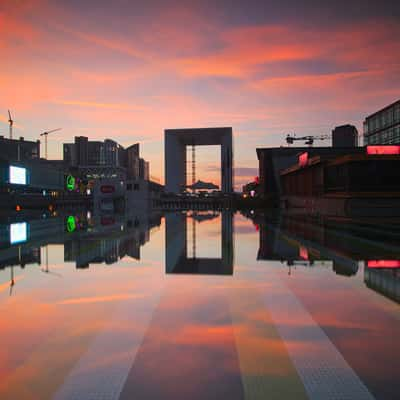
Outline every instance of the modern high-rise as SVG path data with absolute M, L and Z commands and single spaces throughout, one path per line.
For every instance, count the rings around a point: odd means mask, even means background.
M 97 169 L 107 168 L 118 169 L 126 172 L 126 178 L 134 180 L 141 179 L 146 180 L 150 180 L 149 171 L 149 163 L 140 158 L 139 143 L 130 146 L 126 149 L 116 142 L 110 139 L 106 139 L 103 141 L 90 141 L 86 136 L 75 137 L 74 143 L 64 143 L 63 146 L 64 158 L 63 156 L 64 163 L 70 167 Z
M 385 144 L 400 144 L 400 100 L 397 101 L 370 115 L 365 119 L 363 129 L 364 145 Z
M 0 144 L 1 152 L 0 156 L 3 160 L 14 161 L 23 161 L 36 159 L 40 159 L 40 141 L 28 141 L 21 137 L 18 139 L 10 139 L 0 136 Z
M 89 141 L 87 137 L 81 136 L 75 138 L 74 143 L 67 143 L 63 144 L 64 157 L 64 161 L 73 166 L 112 166 L 116 167 L 125 166 L 126 162 L 125 157 L 125 149 L 115 141 L 108 139 L 101 141 Z
M 149 162 L 146 161 L 142 158 L 140 158 L 139 161 L 139 177 L 144 180 L 149 180 L 149 174 L 150 176 L 149 167 Z
M 126 156 L 127 170 L 128 178 L 131 179 L 136 179 L 139 177 L 140 165 L 139 147 L 139 143 L 137 143 L 130 146 L 126 149 Z

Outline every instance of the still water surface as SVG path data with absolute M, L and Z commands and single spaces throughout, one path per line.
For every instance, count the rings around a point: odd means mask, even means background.
M 197 213 L 95 218 L 82 214 L 75 217 L 75 224 L 65 216 L 3 221 L 0 230 L 0 399 L 342 399 L 400 399 L 400 268 L 400 231 L 394 224 L 359 223 L 291 218 L 203 212 Z

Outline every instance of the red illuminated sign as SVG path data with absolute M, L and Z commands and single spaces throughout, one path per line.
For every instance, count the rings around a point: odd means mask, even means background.
M 303 167 L 307 165 L 308 163 L 308 154 L 309 153 L 305 152 L 301 154 L 300 153 L 298 160 L 299 166 Z
M 367 261 L 367 266 L 370 268 L 400 268 L 400 260 L 371 260 Z
M 299 249 L 299 255 L 302 259 L 307 260 L 309 259 L 309 256 L 307 248 L 306 248 L 302 246 L 300 246 Z
M 259 184 L 259 178 L 257 175 L 254 179 L 254 182 L 257 184 Z
M 400 155 L 400 145 L 391 145 L 385 146 L 387 145 L 382 146 L 376 145 L 378 146 L 367 146 L 366 149 L 368 155 Z
M 111 185 L 102 185 L 100 189 L 102 193 L 111 193 L 115 192 L 115 187 Z

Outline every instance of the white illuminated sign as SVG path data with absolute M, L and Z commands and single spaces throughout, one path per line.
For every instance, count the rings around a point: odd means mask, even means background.
M 27 225 L 26 221 L 21 223 L 15 223 L 10 225 L 10 243 L 13 244 L 24 242 L 27 240 Z
M 27 183 L 27 172 L 26 168 L 18 167 L 14 166 L 10 166 L 9 169 L 9 183 L 12 184 L 17 184 L 26 185 Z

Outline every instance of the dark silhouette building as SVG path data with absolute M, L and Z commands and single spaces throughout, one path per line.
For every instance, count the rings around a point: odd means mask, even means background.
M 126 149 L 115 141 L 108 139 L 101 141 L 89 141 L 87 137 L 81 136 L 75 138 L 74 143 L 64 143 L 63 146 L 65 164 L 70 167 L 75 167 L 83 169 L 87 167 L 90 169 L 86 172 L 87 177 L 94 176 L 105 176 L 110 177 L 115 175 L 124 176 L 128 179 L 136 180 L 138 179 L 149 180 L 149 163 L 140 157 L 140 151 L 139 143 L 130 146 Z M 104 173 L 104 168 L 109 169 L 109 173 Z
M 343 125 L 335 127 L 335 128 L 332 132 L 332 147 L 354 147 L 358 146 L 358 132 L 355 126 L 347 124 L 348 125 Z
M 186 147 L 190 146 L 194 149 L 195 146 L 202 146 L 217 145 L 221 146 L 221 191 L 227 194 L 233 192 L 233 152 L 232 127 L 217 127 L 213 128 L 198 128 L 176 129 L 168 129 L 164 131 L 165 159 L 165 181 L 166 191 L 172 193 L 181 193 L 186 185 L 187 170 Z
M 140 179 L 147 180 L 149 180 L 150 175 L 149 168 L 149 162 L 146 161 L 142 158 L 140 158 L 139 161 L 139 175 Z
M 139 177 L 140 163 L 140 158 L 139 154 L 140 150 L 139 143 L 137 143 L 130 146 L 126 149 L 127 171 L 127 175 L 128 179 L 136 179 Z
M 192 236 L 192 253 L 189 257 L 188 246 L 188 234 L 190 230 L 188 226 L 188 219 L 185 214 L 177 213 L 170 213 L 165 216 L 166 226 L 165 234 L 166 256 L 165 258 L 167 274 L 201 274 L 224 275 L 233 275 L 234 254 L 233 241 L 233 213 L 224 210 L 221 215 L 221 258 L 198 257 L 196 254 L 196 238 Z M 197 216 L 193 215 L 192 222 L 199 223 L 203 220 L 215 218 L 217 215 L 201 216 Z M 192 235 L 196 225 L 192 225 Z
M 81 136 L 75 138 L 74 144 L 69 143 L 63 144 L 64 156 L 64 161 L 71 166 L 103 166 L 105 165 L 117 167 L 124 167 L 126 164 L 126 160 L 125 149 L 115 141 L 108 139 L 101 141 L 89 141 L 87 137 Z
M 10 139 L 0 136 L 1 157 L 3 160 L 14 161 L 25 161 L 40 158 L 40 141 L 28 141 L 21 137 L 18 139 Z
M 366 149 L 359 147 L 280 147 L 278 148 L 256 148 L 259 164 L 259 183 L 258 194 L 265 197 L 276 196 L 280 196 L 281 192 L 280 173 L 284 170 L 298 163 L 299 154 L 306 153 L 310 159 L 315 156 L 326 157 L 336 157 L 349 154 L 364 154 Z
M 372 114 L 367 117 L 364 122 L 363 131 L 364 145 L 385 144 L 400 144 L 400 100 L 395 102 Z

